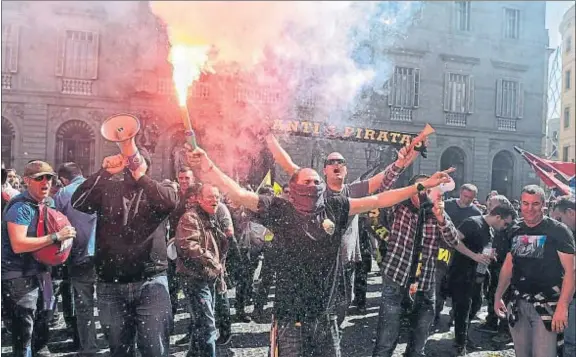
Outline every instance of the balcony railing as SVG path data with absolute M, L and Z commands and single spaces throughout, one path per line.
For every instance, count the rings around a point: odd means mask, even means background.
M 390 120 L 395 121 L 411 122 L 413 120 L 413 116 L 414 112 L 412 108 L 408 108 L 396 107 L 392 106 L 391 108 L 390 106 Z
M 8 73 L 2 73 L 1 86 L 2 89 L 11 89 L 12 87 L 12 74 Z
M 467 114 L 463 113 L 446 113 L 445 115 L 446 125 L 461 127 L 466 127 L 467 123 Z
M 85 95 L 93 95 L 92 88 L 93 80 L 72 79 L 66 78 L 62 78 L 61 89 L 62 94 Z
M 510 119 L 498 118 L 498 130 L 507 131 L 516 131 L 517 129 L 517 120 L 515 119 Z

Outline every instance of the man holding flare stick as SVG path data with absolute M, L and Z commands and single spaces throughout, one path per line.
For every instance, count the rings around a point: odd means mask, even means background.
M 271 349 L 271 356 L 299 356 L 302 351 L 311 356 L 340 356 L 340 331 L 337 325 L 336 311 L 339 282 L 341 277 L 339 247 L 350 216 L 380 208 L 392 206 L 422 192 L 451 181 L 449 174 L 453 172 L 454 168 L 438 172 L 417 184 L 361 198 L 350 198 L 339 196 L 325 196 L 326 183 L 314 169 L 300 168 L 293 173 L 289 181 L 290 193 L 287 199 L 278 197 L 260 196 L 244 189 L 219 169 L 202 149 L 186 143 L 188 164 L 203 181 L 215 185 L 237 205 L 241 205 L 254 212 L 257 219 L 273 232 L 283 253 L 280 258 L 274 307 L 274 312 L 277 335 L 270 338 L 275 342 Z M 413 150 L 415 143 L 400 150 L 399 156 L 409 156 Z

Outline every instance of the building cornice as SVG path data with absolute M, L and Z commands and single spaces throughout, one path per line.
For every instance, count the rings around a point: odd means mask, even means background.
M 528 70 L 529 66 L 525 65 L 508 62 L 495 60 L 491 59 L 492 67 L 497 68 L 515 71 L 520 72 L 525 72 Z
M 451 62 L 467 64 L 476 65 L 480 64 L 480 58 L 455 55 L 451 54 L 440 53 L 439 56 L 444 62 Z
M 420 50 L 404 48 L 395 48 L 393 49 L 389 49 L 385 51 L 385 53 L 395 55 L 401 55 L 418 58 L 423 58 L 429 51 Z

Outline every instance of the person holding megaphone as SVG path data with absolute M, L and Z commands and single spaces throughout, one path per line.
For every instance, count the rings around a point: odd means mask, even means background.
M 77 188 L 72 197 L 73 208 L 89 214 L 97 213 L 96 248 L 94 258 L 98 280 L 96 287 L 100 322 L 104 328 L 112 356 L 132 355 L 135 344 L 143 357 L 160 357 L 169 355 L 169 335 L 172 322 L 172 312 L 168 288 L 167 273 L 168 265 L 166 243 L 167 218 L 178 203 L 177 191 L 171 186 L 154 180 L 148 175 L 152 160 L 146 149 L 137 147 L 134 138 L 140 127 L 138 119 L 132 115 L 120 114 L 107 119 L 102 126 L 101 132 L 105 139 L 118 143 L 122 153 L 104 158 L 101 170 L 91 176 Z M 115 175 L 118 180 L 112 180 Z

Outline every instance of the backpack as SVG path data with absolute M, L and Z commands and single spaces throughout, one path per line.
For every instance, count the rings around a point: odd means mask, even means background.
M 33 207 L 37 208 L 38 216 L 38 220 L 36 232 L 37 238 L 46 235 L 58 232 L 67 226 L 72 226 L 68 219 L 64 214 L 49 206 L 43 203 L 39 203 L 22 196 L 18 196 L 9 202 L 6 208 L 6 212 L 14 204 L 18 202 L 26 202 L 31 203 Z M 72 246 L 72 238 L 65 241 L 55 243 L 33 252 L 31 252 L 34 258 L 39 262 L 46 265 L 53 266 L 63 264 L 68 258 L 70 254 Z

